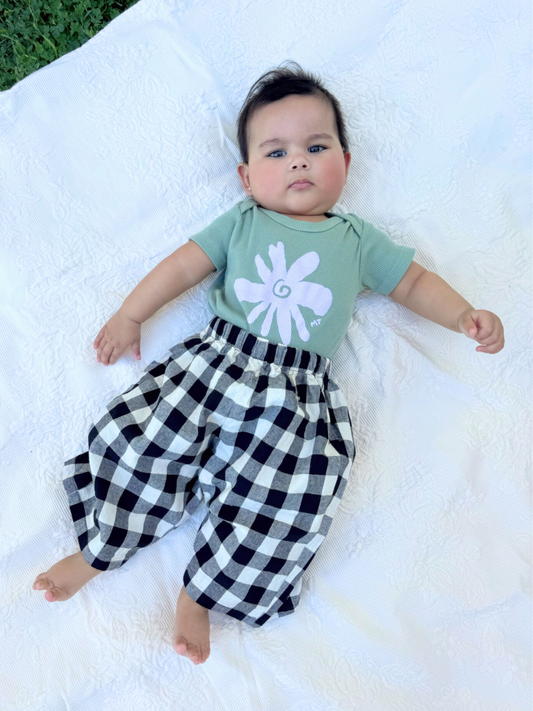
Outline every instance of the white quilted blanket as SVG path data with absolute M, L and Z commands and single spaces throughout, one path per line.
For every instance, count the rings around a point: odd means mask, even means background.
M 0 708 L 4 711 L 471 711 L 526 711 L 531 701 L 531 8 L 525 0 L 466 2 L 314 0 L 141 0 L 83 46 L 0 93 L 0 282 L 2 367 L 0 377 Z M 219 613 L 211 613 L 211 657 L 198 667 L 172 650 L 171 637 L 177 599 L 201 512 L 117 570 L 99 575 L 66 603 L 49 603 L 30 587 L 36 575 L 79 549 L 62 484 L 63 461 L 86 449 L 88 430 L 101 407 L 140 378 L 147 363 L 163 358 L 167 349 L 209 322 L 206 293 L 214 274 L 143 324 L 140 362 L 127 355 L 110 368 L 97 363 L 92 343 L 100 328 L 150 269 L 245 195 L 237 174 L 236 116 L 250 86 L 264 72 L 288 58 L 319 74 L 343 105 L 353 157 L 348 183 L 335 210 L 354 212 L 416 251 L 415 260 L 444 278 L 476 308 L 497 312 L 505 327 L 506 347 L 495 356 L 476 352 L 476 342 L 413 314 L 386 297 L 367 290 L 357 298 L 352 326 L 333 362 L 332 376 L 346 394 L 353 421 L 357 455 L 351 479 L 327 538 L 304 577 L 301 604 L 294 615 L 276 619 L 258 631 Z

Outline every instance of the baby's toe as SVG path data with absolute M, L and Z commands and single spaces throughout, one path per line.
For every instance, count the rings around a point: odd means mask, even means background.
M 46 578 L 44 574 L 40 574 L 35 580 L 33 586 L 32 586 L 34 590 L 48 590 L 53 587 L 52 582 L 47 578 Z
M 187 645 L 186 639 L 183 637 L 179 637 L 178 639 L 173 645 L 174 648 L 177 653 L 183 656 L 188 656 Z
M 209 655 L 209 649 L 201 646 L 192 645 L 189 649 L 189 657 L 194 664 L 200 664 L 206 661 Z
M 200 663 L 201 659 L 201 656 L 199 648 L 198 648 L 194 645 L 190 644 L 188 647 L 188 655 L 191 661 L 192 661 L 196 664 Z
M 43 574 L 37 577 L 33 585 L 33 589 L 39 591 L 45 591 L 45 599 L 50 602 L 57 601 L 63 601 L 69 598 L 69 593 L 63 586 L 55 585 L 53 581 L 48 578 Z
M 63 601 L 67 600 L 70 596 L 67 590 L 61 586 L 55 586 L 45 592 L 45 599 L 50 602 L 57 601 Z

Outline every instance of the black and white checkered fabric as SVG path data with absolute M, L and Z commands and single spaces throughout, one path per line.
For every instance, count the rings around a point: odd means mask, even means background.
M 216 316 L 203 330 L 171 348 L 167 360 L 149 364 L 139 382 L 111 401 L 88 435 L 88 450 L 65 462 L 64 485 L 84 560 L 101 571 L 119 568 L 140 549 L 156 541 L 178 526 L 185 512 L 192 515 L 203 501 L 208 510 L 194 542 L 194 554 L 182 578 L 189 596 L 206 608 L 221 612 L 259 628 L 273 616 L 292 614 L 299 602 L 302 576 L 325 537 L 344 492 L 355 453 L 350 415 L 344 395 L 329 377 L 331 361 L 320 355 L 260 338 Z

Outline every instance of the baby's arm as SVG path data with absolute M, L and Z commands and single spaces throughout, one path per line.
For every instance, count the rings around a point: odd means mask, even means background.
M 210 273 L 217 269 L 208 256 L 193 240 L 187 242 L 158 264 L 135 288 L 125 300 L 120 308 L 102 328 L 92 346 L 97 349 L 97 360 L 105 365 L 114 364 L 128 347 L 132 346 L 133 353 L 140 358 L 140 339 L 141 323 L 147 320 L 167 303 L 202 281 Z
M 136 322 L 141 323 L 147 320 L 166 304 L 197 284 L 216 268 L 207 255 L 193 240 L 185 243 L 168 257 L 160 262 L 137 286 L 125 300 L 120 310 L 127 316 Z
M 420 265 L 413 261 L 399 283 L 389 295 L 394 300 L 415 313 L 444 327 L 463 334 L 481 344 L 475 351 L 495 354 L 504 348 L 504 332 L 502 322 L 496 314 L 485 310 L 477 310 L 437 274 L 428 271 Z

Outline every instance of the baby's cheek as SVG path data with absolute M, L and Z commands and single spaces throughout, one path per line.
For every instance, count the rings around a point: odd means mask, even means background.
M 276 171 L 276 166 L 272 166 L 271 170 L 266 173 L 265 178 L 265 183 L 266 187 L 270 190 L 278 189 L 287 182 L 287 178 L 282 175 L 283 172 L 280 166 Z
M 332 161 L 327 163 L 324 167 L 324 178 L 327 185 L 338 187 L 344 185 L 345 177 L 345 171 L 343 166 L 339 165 L 338 161 Z
M 259 188 L 260 192 L 266 196 L 270 195 L 274 196 L 282 189 L 284 184 L 282 179 L 280 176 L 278 171 L 272 170 L 267 170 L 262 173 L 260 177 L 260 184 Z

